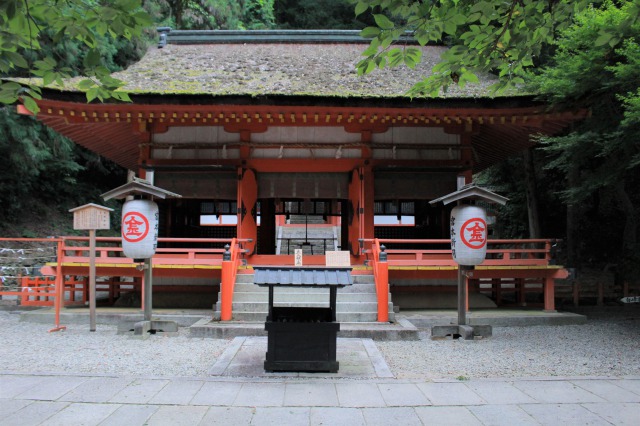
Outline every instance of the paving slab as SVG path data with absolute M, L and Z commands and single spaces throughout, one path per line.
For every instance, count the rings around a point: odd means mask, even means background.
M 241 426 L 250 424 L 256 409 L 249 407 L 210 407 L 202 420 L 200 424 L 204 425 Z
M 123 404 L 101 423 L 100 426 L 120 426 L 124 425 L 131 426 L 146 425 L 149 419 L 159 408 L 159 406 L 153 405 Z
M 172 380 L 149 400 L 149 404 L 188 404 L 203 386 L 203 382 L 198 380 Z
M 574 380 L 572 383 L 605 400 L 611 402 L 640 402 L 640 395 L 624 388 L 618 385 L 620 381 L 602 380 Z
M 37 400 L 48 400 L 52 401 L 57 400 L 77 387 L 87 381 L 87 377 L 81 377 L 65 376 L 61 377 L 55 376 L 43 376 L 37 385 L 18 395 L 18 398 Z
M 66 426 L 70 425 L 85 426 L 90 426 L 99 425 L 121 406 L 119 404 L 81 403 L 72 403 L 46 420 L 46 426 Z
M 418 387 L 434 405 L 445 405 L 449 406 L 454 405 L 475 405 L 486 404 L 486 401 L 473 391 L 464 383 L 418 383 Z
M 379 390 L 385 402 L 387 407 L 400 406 L 424 406 L 431 405 L 431 403 L 421 390 L 414 383 L 384 383 L 378 385 Z
M 151 426 L 164 426 L 187 425 L 198 425 L 207 413 L 208 408 L 203 406 L 194 406 L 176 405 L 174 406 L 160 406 L 156 412 L 148 419 L 146 425 Z
M 376 383 L 336 383 L 336 389 L 340 406 L 345 407 L 385 407 L 386 404 Z
M 475 415 L 473 415 L 469 409 L 465 407 L 446 406 L 433 406 L 429 407 L 416 407 L 415 411 L 418 416 L 424 425 L 435 426 L 458 426 L 462 425 L 469 426 L 482 426 L 482 424 Z
M 0 426 L 14 426 L 18 425 L 23 426 L 39 425 L 46 420 L 60 411 L 67 407 L 70 404 L 65 402 L 43 401 L 36 401 L 0 420 Z
M 242 383 L 234 382 L 205 382 L 200 389 L 191 400 L 190 404 L 193 405 L 221 406 L 228 406 L 232 405 L 242 387 Z
M 267 336 L 240 336 L 234 338 L 232 342 L 218 358 L 209 370 L 211 376 L 252 377 L 306 377 L 310 378 L 327 377 L 394 377 L 384 358 L 373 341 L 366 338 L 337 338 L 336 358 L 340 365 L 338 373 L 310 372 L 265 372 L 264 363 L 268 342 Z
M 24 375 L 4 375 L 2 378 L 2 386 L 0 386 L 0 399 L 5 398 L 13 398 L 29 390 L 37 387 L 43 380 L 43 378 L 38 376 Z
M 569 381 L 543 380 L 523 380 L 514 382 L 514 386 L 541 403 L 565 403 L 563 404 L 598 402 L 606 402 L 604 399 L 584 389 Z
M 377 377 L 387 377 L 392 378 L 394 376 L 385 359 L 372 339 L 361 339 L 361 342 L 365 349 Z
M 169 380 L 155 379 L 135 379 L 126 387 L 114 395 L 109 401 L 113 403 L 142 404 L 146 404 L 165 387 L 171 382 Z
M 520 407 L 535 419 L 539 424 L 544 425 L 554 426 L 561 425 L 600 425 L 609 424 L 603 418 L 595 414 L 579 404 L 523 404 Z
M 125 388 L 134 380 L 130 378 L 110 377 L 94 377 L 85 381 L 58 399 L 71 402 L 94 402 L 98 403 L 108 401 Z
M 284 399 L 285 387 L 286 387 L 284 383 L 243 383 L 242 387 L 233 403 L 234 406 L 248 406 L 252 407 L 267 406 L 282 406 Z
M 362 410 L 367 426 L 387 426 L 391 425 L 416 426 L 422 426 L 422 422 L 420 418 L 413 408 L 409 407 L 389 407 L 385 408 L 365 408 Z
M 515 387 L 512 383 L 503 381 L 484 381 L 481 380 L 477 381 L 472 381 L 465 383 L 468 387 L 481 397 L 485 401 L 489 404 L 514 404 L 535 403 L 536 400 Z
M 640 378 L 636 378 L 632 379 L 628 379 L 616 380 L 616 385 L 617 385 L 634 393 L 640 395 Z
M 334 383 L 287 383 L 284 398 L 284 406 L 338 406 L 338 397 Z
M 640 404 L 628 403 L 591 403 L 589 404 L 583 404 L 583 407 L 607 421 L 616 425 L 636 425 L 640 424 Z
M 255 412 L 252 418 L 251 423 L 252 426 L 271 426 L 294 425 L 305 425 L 309 424 L 310 408 L 306 407 L 256 407 Z
M 499 426 L 511 426 L 515 425 L 522 426 L 535 426 L 539 424 L 532 416 L 517 405 L 504 405 L 496 404 L 494 405 L 490 405 L 472 406 L 468 408 L 473 415 L 484 425 Z
M 353 426 L 364 426 L 366 425 L 362 410 L 355 408 L 333 407 L 312 407 L 310 410 L 310 419 L 309 424 L 312 426 L 342 426 L 346 425 Z
M 32 400 L 10 399 L 0 399 L 0 419 L 3 419 L 9 416 L 34 402 Z

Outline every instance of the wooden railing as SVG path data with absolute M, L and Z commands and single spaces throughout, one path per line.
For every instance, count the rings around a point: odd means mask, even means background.
M 378 321 L 382 322 L 386 321 L 388 309 L 388 295 L 389 289 L 388 270 L 396 268 L 400 269 L 449 267 L 456 270 L 457 265 L 452 257 L 449 239 L 427 239 L 421 240 L 399 239 L 360 239 L 360 253 L 365 254 L 373 270 L 378 300 Z M 552 250 L 558 244 L 560 240 L 544 239 L 523 239 L 519 240 L 487 240 L 487 256 L 481 267 L 497 268 L 502 267 L 517 269 L 518 267 L 533 268 L 539 267 L 543 269 L 551 265 L 553 258 Z M 545 309 L 550 311 L 555 309 L 553 298 L 554 278 L 545 273 L 540 273 L 543 284 Z
M 221 321 L 230 321 L 232 318 L 232 311 L 233 297 L 237 271 L 241 261 L 240 255 L 243 251 L 238 244 L 235 238 L 231 241 L 231 244 L 226 246 L 223 256 L 222 266 L 221 289 Z
M 231 306 L 236 275 L 244 250 L 241 244 L 252 241 L 248 239 L 178 238 L 158 238 L 159 245 L 152 259 L 152 264 L 157 267 L 168 266 L 174 267 L 175 274 L 180 275 L 182 267 L 202 265 L 220 267 L 222 279 L 221 283 L 222 303 L 227 318 L 231 320 Z M 64 303 L 64 293 L 75 293 L 75 287 L 67 287 L 64 277 L 66 268 L 72 265 L 88 265 L 90 258 L 89 237 L 61 237 L 42 239 L 22 239 L 0 238 L 1 241 L 25 243 L 44 242 L 56 244 L 56 261 L 46 263 L 47 267 L 43 268 L 45 274 L 50 274 L 53 278 L 32 278 L 39 281 L 33 285 L 27 285 L 25 289 L 10 289 L 0 288 L 0 295 L 24 297 L 27 306 L 30 302 L 50 305 L 54 305 L 56 327 L 52 331 L 64 329 L 60 324 L 60 310 Z M 99 268 L 107 266 L 132 266 L 130 271 L 125 270 L 119 271 L 124 276 L 132 274 L 136 263 L 130 258 L 126 257 L 121 246 L 121 237 L 97 237 L 95 250 L 96 264 Z M 178 244 L 195 246 L 210 245 L 225 246 L 220 248 L 172 247 L 165 246 Z M 28 277 L 21 277 L 21 281 L 33 279 Z
M 154 265 L 191 265 L 208 264 L 221 265 L 225 248 L 196 248 L 162 247 L 166 244 L 190 244 L 194 246 L 215 244 L 223 246 L 231 243 L 233 239 L 195 238 L 158 238 L 159 246 L 156 250 L 156 254 L 152 257 Z M 120 237 L 96 237 L 96 264 L 133 264 L 133 260 L 124 256 Z M 67 263 L 89 263 L 89 237 L 62 237 L 62 259 L 58 259 L 58 262 Z
M 194 248 L 158 247 L 151 263 L 156 267 L 164 265 L 170 265 L 176 268 L 176 274 L 179 274 L 179 266 L 208 265 L 221 266 L 221 318 L 224 322 L 232 319 L 232 302 L 237 271 L 241 262 L 241 258 L 245 251 L 242 247 L 242 243 L 251 241 L 250 239 L 174 238 L 158 238 L 158 244 L 164 244 L 219 245 L 225 244 L 224 248 Z M 121 238 L 105 238 L 96 238 L 96 264 L 133 264 L 133 260 L 125 257 L 121 245 Z M 80 237 L 63 237 L 62 258 L 62 263 L 84 263 L 89 261 L 89 255 L 88 238 Z
M 372 265 L 373 270 L 378 304 L 378 309 L 377 316 L 378 322 L 388 322 L 388 296 L 389 292 L 388 273 L 388 261 L 387 254 L 383 245 L 380 244 L 379 240 L 376 239 L 371 241 Z
M 390 266 L 457 266 L 452 257 L 449 239 L 432 239 L 414 240 L 404 239 L 400 240 L 394 239 L 374 239 L 380 244 L 387 246 L 388 261 Z M 552 259 L 552 249 L 560 241 L 551 239 L 534 239 L 506 240 L 487 240 L 487 256 L 482 266 L 506 266 L 549 265 Z M 363 246 L 363 253 L 367 253 L 367 248 Z M 368 243 L 374 240 L 362 240 Z M 434 248 L 421 248 L 430 246 Z

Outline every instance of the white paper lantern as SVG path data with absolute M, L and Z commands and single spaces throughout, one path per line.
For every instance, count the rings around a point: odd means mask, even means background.
M 484 209 L 480 207 L 467 205 L 455 207 L 451 213 L 451 245 L 453 258 L 459 265 L 478 265 L 482 263 L 486 257 L 487 235 L 486 213 Z
M 147 259 L 153 256 L 157 247 L 159 209 L 155 202 L 148 200 L 132 200 L 124 203 L 122 210 L 122 221 L 121 225 L 122 241 L 122 245 L 125 256 L 135 259 Z

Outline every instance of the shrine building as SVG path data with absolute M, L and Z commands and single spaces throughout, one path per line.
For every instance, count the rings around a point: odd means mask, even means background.
M 251 274 L 252 265 L 293 265 L 295 250 L 302 250 L 303 265 L 324 265 L 328 254 L 348 251 L 347 259 L 355 275 L 372 276 L 371 284 L 390 290 L 389 313 L 396 307 L 435 307 L 433 300 L 455 292 L 456 264 L 452 261 L 449 242 L 449 214 L 452 206 L 430 205 L 431 201 L 472 182 L 473 174 L 532 146 L 532 135 L 558 133 L 584 113 L 554 112 L 527 93 L 492 96 L 487 88 L 496 81 L 488 75 L 464 88 L 453 87 L 437 98 L 411 98 L 405 93 L 430 70 L 446 47 L 422 46 L 423 60 L 415 69 L 387 68 L 359 77 L 354 69 L 368 43 L 355 31 L 165 31 L 160 45 L 151 47 L 141 61 L 113 76 L 126 82 L 132 103 L 86 103 L 85 94 L 72 89 L 44 89 L 37 119 L 78 144 L 114 162 L 160 188 L 179 194 L 181 198 L 160 200 L 160 248 L 154 260 L 155 285 L 176 291 L 202 292 L 220 305 L 224 245 L 229 244 L 236 260 L 233 277 Z M 538 303 L 540 307 L 553 311 L 553 280 L 566 277 L 566 269 L 554 264 L 551 251 L 553 240 L 501 240 L 489 235 L 487 260 L 469 281 L 470 291 L 499 306 Z M 131 261 L 109 252 L 98 259 L 98 275 L 141 277 Z M 84 274 L 84 255 L 74 254 L 69 245 L 64 252 L 64 261 L 52 266 L 66 274 Z M 384 260 L 388 263 L 388 282 L 377 283 L 376 265 Z M 378 303 L 384 303 L 378 289 Z

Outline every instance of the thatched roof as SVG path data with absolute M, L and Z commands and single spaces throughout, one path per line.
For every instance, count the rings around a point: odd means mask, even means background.
M 276 39 L 266 32 L 244 32 L 212 31 L 208 32 L 173 32 L 168 35 L 169 44 L 161 48 L 151 47 L 141 61 L 114 76 L 126 82 L 125 90 L 133 94 L 169 94 L 262 96 L 267 95 L 373 98 L 388 98 L 405 97 L 411 86 L 429 74 L 446 47 L 434 46 L 423 47 L 423 61 L 413 70 L 405 66 L 377 70 L 366 76 L 357 76 L 356 66 L 367 46 L 365 40 L 355 43 L 357 35 L 350 31 L 331 32 L 338 35 L 330 38 L 322 37 L 326 32 L 290 32 Z M 489 97 L 487 87 L 495 82 L 494 78 L 485 76 L 479 84 L 468 85 L 463 89 L 454 87 L 442 96 L 449 98 L 466 98 Z

